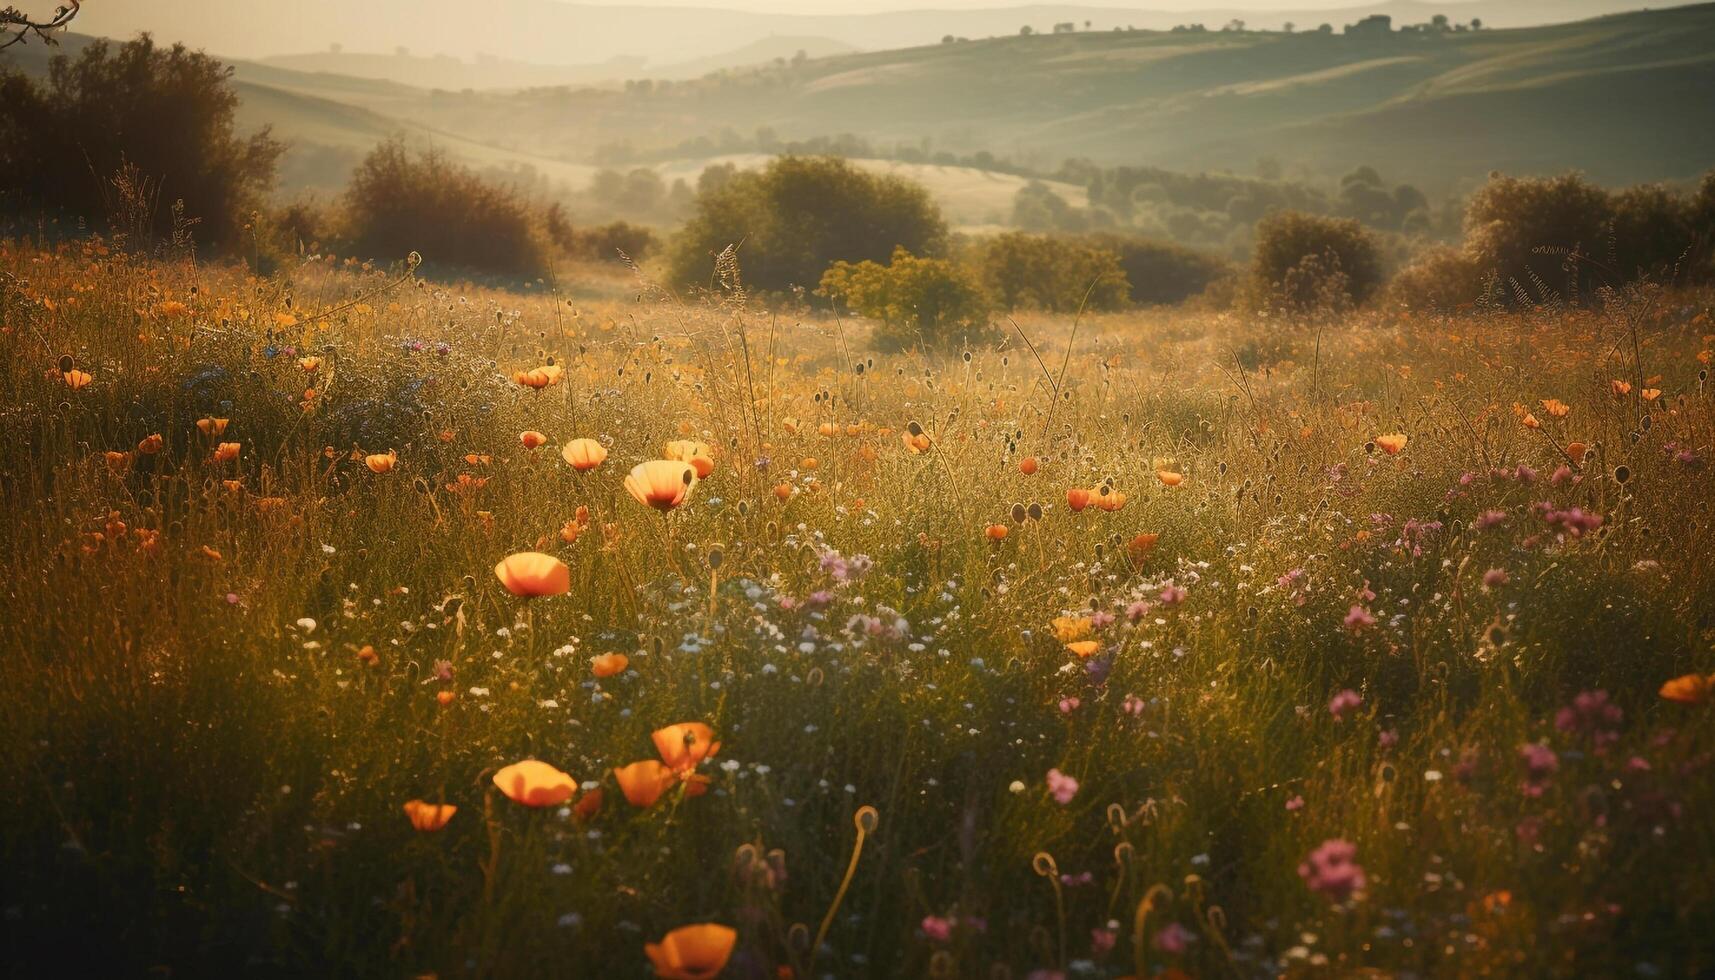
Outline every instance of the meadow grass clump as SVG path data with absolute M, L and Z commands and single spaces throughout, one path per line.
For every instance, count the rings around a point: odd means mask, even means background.
M 1709 295 L 1616 291 L 1595 307 L 1407 316 L 1377 309 L 1327 319 L 1313 340 L 1276 347 L 1270 319 L 1181 311 L 1022 316 L 1013 335 L 951 354 L 870 352 L 859 322 L 756 316 L 740 302 L 688 308 L 657 297 L 570 304 L 307 258 L 263 279 L 229 266 L 148 260 L 89 241 L 0 243 L 0 411 L 11 438 L 0 449 L 0 556 L 9 572 L 0 627 L 0 791 L 5 793 L 6 942 L 22 972 L 230 973 L 742 975 L 1301 975 L 1371 971 L 1423 975 L 1696 975 L 1712 968 L 1712 654 Z

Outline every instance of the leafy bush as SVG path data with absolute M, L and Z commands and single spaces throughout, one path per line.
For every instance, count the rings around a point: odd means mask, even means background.
M 921 186 L 895 177 L 872 175 L 844 161 L 827 157 L 782 157 L 760 172 L 741 172 L 711 186 L 697 200 L 696 213 L 673 241 L 669 263 L 671 281 L 688 285 L 709 285 L 714 274 L 716 255 L 735 244 L 747 286 L 769 292 L 783 292 L 796 287 L 812 288 L 835 262 L 884 262 L 900 248 L 914 255 L 936 255 L 945 247 L 947 230 L 939 211 Z
M 1469 251 L 1458 247 L 1442 246 L 1425 250 L 1389 282 L 1386 292 L 1389 304 L 1431 312 L 1448 312 L 1471 307 L 1483 296 L 1489 276 Z
M 1004 308 L 1033 307 L 1056 312 L 1074 312 L 1080 310 L 1115 310 L 1127 306 L 1131 290 L 1115 252 L 1075 239 L 1011 232 L 993 238 L 982 246 L 977 256 L 981 278 L 990 295 Z
M 1375 239 L 1355 220 L 1331 218 L 1284 210 L 1270 215 L 1257 224 L 1252 272 L 1253 288 L 1261 302 L 1296 311 L 1337 307 L 1366 301 L 1384 281 L 1380 255 Z
M 1615 275 L 1624 279 L 1646 276 L 1657 282 L 1672 281 L 1681 275 L 1681 261 L 1688 258 L 1696 242 L 1697 235 L 1693 220 L 1693 202 L 1659 184 L 1646 184 L 1627 189 L 1613 195 L 1611 236 L 1606 254 L 1598 253 Z
M 1108 233 L 1097 233 L 1086 239 L 1092 244 L 1115 254 L 1130 289 L 1130 298 L 1133 305 L 1175 304 L 1204 293 L 1212 283 L 1228 275 L 1231 271 L 1228 263 L 1220 257 L 1171 243 Z
M 534 234 L 528 206 L 512 189 L 492 183 L 467 168 L 448 161 L 441 152 L 432 148 L 414 156 L 400 139 L 380 143 L 360 164 L 345 195 L 346 217 L 353 248 L 370 258 L 399 259 L 415 250 L 423 256 L 427 269 L 455 267 L 505 275 L 531 276 L 545 269 L 541 246 Z
M 234 113 L 239 99 L 229 83 L 231 68 L 206 55 L 178 45 L 162 49 L 147 35 L 115 47 L 104 41 L 92 42 L 75 57 L 55 56 L 44 85 L 13 71 L 0 70 L 0 183 L 31 203 L 93 220 L 123 207 L 127 212 L 118 229 L 132 236 L 161 237 L 181 232 L 186 219 L 195 239 L 215 246 L 236 247 L 251 213 L 259 207 L 283 148 L 266 129 L 244 140 L 234 134 Z M 173 212 L 176 201 L 184 202 L 182 218 Z
M 895 249 L 887 266 L 867 260 L 856 264 L 836 261 L 821 278 L 817 293 L 879 323 L 872 340 L 876 346 L 887 351 L 920 347 L 945 350 L 964 343 L 987 339 L 992 332 L 987 322 L 988 304 L 982 289 L 971 273 L 950 260 L 914 256 L 902 247 Z
M 1544 292 L 1569 288 L 1575 299 L 1600 283 L 1595 270 L 1587 266 L 1568 273 L 1564 256 L 1538 249 L 1582 250 L 1585 255 L 1604 256 L 1613 212 L 1608 194 L 1575 173 L 1551 178 L 1521 178 L 1495 175 L 1470 199 L 1465 218 L 1465 245 L 1482 268 L 1498 273 L 1511 294 L 1539 300 Z

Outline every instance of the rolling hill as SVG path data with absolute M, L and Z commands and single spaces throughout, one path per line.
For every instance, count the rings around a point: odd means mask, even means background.
M 871 141 L 966 154 L 982 150 L 1050 166 L 1069 156 L 1187 170 L 1227 168 L 1248 171 L 1266 156 L 1297 172 L 1324 174 L 1367 162 L 1431 189 L 1444 189 L 1496 169 L 1525 172 L 1581 168 L 1600 181 L 1618 183 L 1687 177 L 1715 163 L 1715 3 L 1528 29 L 1372 36 L 1246 32 L 1099 32 L 1003 38 L 816 59 L 806 63 L 617 92 L 567 89 L 442 95 L 400 112 L 424 124 L 553 156 L 587 154 L 604 145 L 623 144 L 645 157 L 672 155 L 687 139 L 725 131 L 747 134 L 766 126 L 784 140 L 850 132 Z
M 650 68 L 714 56 L 778 35 L 826 38 L 857 49 L 879 51 L 933 43 L 948 34 L 973 38 L 1016 35 L 1024 24 L 1044 33 L 1060 22 L 1103 31 L 1122 27 L 1164 31 L 1178 24 L 1203 23 L 1214 29 L 1236 18 L 1255 28 L 1276 29 L 1288 21 L 1305 30 L 1326 22 L 1338 27 L 1374 13 L 1391 15 L 1397 23 L 1423 22 L 1439 12 L 1461 23 L 1477 18 L 1496 28 L 1561 23 L 1639 7 L 1639 0 L 1382 0 L 1355 7 L 1311 0 L 1298 10 L 1261 12 L 1243 9 L 1243 2 L 1211 3 L 1207 9 L 1168 11 L 1137 5 L 1056 3 L 950 10 L 929 5 L 856 14 L 818 14 L 627 4 L 584 4 L 545 0 L 368 0 L 297 0 L 291 3 L 241 4 L 223 0 L 105 0 L 87 4 L 77 23 L 80 31 L 123 38 L 145 30 L 234 58 L 257 59 L 290 53 L 327 50 L 335 42 L 352 51 L 391 53 L 402 47 L 418 55 L 451 54 L 467 60 L 486 55 L 545 65 L 575 65 L 604 62 L 615 57 L 645 60 Z M 1655 0 L 1652 6 L 1671 6 L 1676 0 Z
M 864 163 L 925 181 L 960 225 L 986 225 L 1005 217 L 1022 178 L 959 164 L 980 151 L 1048 170 L 1074 156 L 1106 164 L 1249 173 L 1266 157 L 1290 175 L 1325 181 L 1366 162 L 1434 194 L 1470 186 L 1493 169 L 1525 174 L 1582 169 L 1603 183 L 1688 179 L 1715 163 L 1715 3 L 1525 29 L 1371 36 L 1266 32 L 1090 32 L 1003 38 L 815 58 L 692 79 L 615 87 L 554 86 L 513 91 L 447 91 L 248 61 L 234 62 L 244 127 L 271 126 L 291 147 L 280 176 L 284 194 L 336 190 L 358 158 L 379 140 L 397 132 L 478 167 L 503 169 L 559 187 L 582 187 L 603 161 L 626 159 L 690 181 L 711 161 L 759 164 L 779 141 L 853 134 L 888 157 Z M 0 61 L 41 72 L 48 52 L 35 45 L 9 48 Z M 89 39 L 72 36 L 64 44 L 72 52 Z

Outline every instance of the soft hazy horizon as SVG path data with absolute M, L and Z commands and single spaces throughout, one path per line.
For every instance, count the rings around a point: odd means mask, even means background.
M 1186 22 L 1205 22 L 1214 28 L 1236 18 L 1266 30 L 1292 20 L 1303 29 L 1327 20 L 1339 26 L 1373 12 L 1391 13 L 1398 22 L 1425 20 L 1439 12 L 1463 22 L 1477 16 L 1492 27 L 1523 26 L 1580 19 L 1645 6 L 1634 0 L 1279 0 L 1097 0 L 1066 3 L 1010 4 L 993 0 L 934 0 L 930 5 L 869 4 L 856 0 L 645 0 L 629 3 L 580 3 L 563 0 L 488 0 L 475 15 L 465 0 L 303 0 L 289 5 L 257 0 L 88 0 L 75 25 L 78 32 L 124 39 L 146 29 L 163 41 L 179 41 L 226 57 L 251 59 L 331 51 L 490 58 L 547 65 L 596 64 L 628 59 L 650 69 L 719 56 L 766 43 L 786 51 L 885 50 L 934 44 L 947 35 L 981 37 L 1015 34 L 1024 25 L 1043 32 L 1064 21 L 1096 31 L 1130 27 L 1159 30 Z M 53 0 L 30 0 L 45 9 Z

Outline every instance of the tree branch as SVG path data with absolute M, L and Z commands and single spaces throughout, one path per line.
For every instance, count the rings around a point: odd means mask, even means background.
M 24 42 L 32 32 L 44 43 L 51 45 L 58 42 L 49 33 L 64 29 L 80 10 L 81 0 L 66 0 L 65 4 L 57 8 L 50 19 L 43 21 L 35 21 L 27 14 L 12 6 L 0 9 L 0 50 L 15 44 Z

